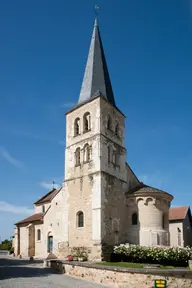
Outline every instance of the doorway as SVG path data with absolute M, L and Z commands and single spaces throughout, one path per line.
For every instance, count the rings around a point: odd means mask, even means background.
M 53 236 L 48 236 L 48 251 L 46 252 L 51 253 L 52 253 L 53 249 Z

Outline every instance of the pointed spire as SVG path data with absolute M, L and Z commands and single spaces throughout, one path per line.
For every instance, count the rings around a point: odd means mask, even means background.
M 97 16 L 95 18 L 94 27 L 98 27 L 98 23 Z
M 78 104 L 82 104 L 88 102 L 93 98 L 99 96 L 103 96 L 107 100 L 113 105 L 115 106 L 115 101 L 114 97 L 111 83 L 108 71 L 102 43 L 98 25 L 97 16 L 95 20 L 93 32 L 89 51 L 84 77 L 79 97 Z

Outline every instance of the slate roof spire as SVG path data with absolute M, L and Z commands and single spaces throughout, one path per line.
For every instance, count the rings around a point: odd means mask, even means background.
M 108 71 L 102 43 L 98 24 L 97 17 L 96 17 L 94 25 L 92 37 L 89 52 L 83 81 L 78 102 L 77 105 L 80 105 L 89 101 L 95 97 L 99 96 L 103 96 L 107 100 L 114 106 L 116 106 L 111 83 Z

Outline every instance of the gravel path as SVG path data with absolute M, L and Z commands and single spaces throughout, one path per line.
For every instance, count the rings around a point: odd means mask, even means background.
M 42 268 L 42 264 L 41 261 L 30 264 L 28 260 L 23 260 L 4 258 L 5 259 L 0 258 L 0 288 L 48 288 L 46 287 L 55 288 L 101 288 L 107 286 L 100 285 L 90 282 L 70 277 L 65 275 L 55 274 L 51 269 L 47 268 Z

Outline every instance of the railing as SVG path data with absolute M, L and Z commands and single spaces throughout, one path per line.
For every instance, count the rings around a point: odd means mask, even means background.
M 0 256 L 8 256 L 9 255 L 9 251 L 7 250 L 0 250 Z

